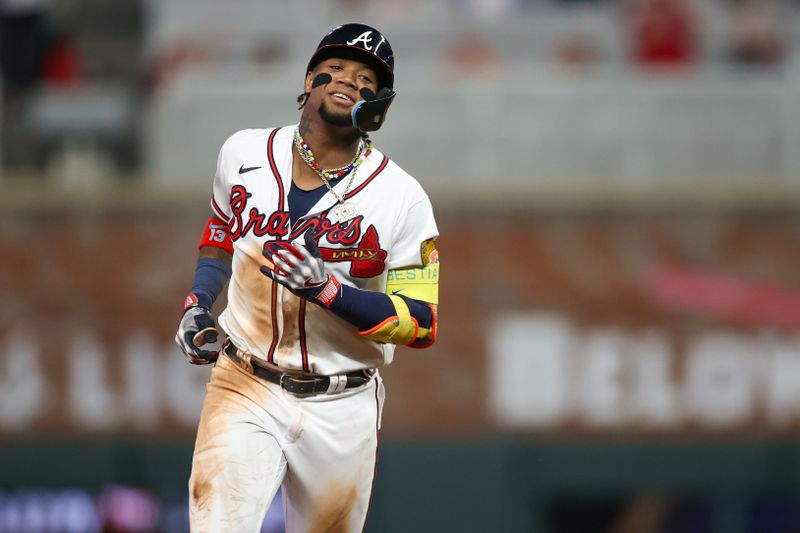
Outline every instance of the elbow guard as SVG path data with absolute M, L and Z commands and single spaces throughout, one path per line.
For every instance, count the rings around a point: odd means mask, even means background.
M 429 305 L 431 312 L 431 322 L 429 328 L 419 327 L 416 338 L 412 342 L 406 345 L 412 348 L 416 348 L 420 349 L 429 347 L 435 342 L 437 330 L 437 305 L 429 303 Z
M 388 296 L 395 308 L 396 315 L 390 317 L 369 330 L 361 332 L 362 335 L 376 342 L 404 345 L 414 348 L 427 348 L 435 342 L 436 336 L 437 305 L 429 303 L 406 299 L 395 295 Z M 413 311 L 409 306 L 409 301 L 412 305 Z M 430 312 L 430 319 L 426 316 Z M 426 325 L 420 325 L 421 321 Z M 416 318 L 415 314 L 421 318 Z
M 360 334 L 376 342 L 406 345 L 415 341 L 418 335 L 419 327 L 417 320 L 411 314 L 408 306 L 404 300 L 398 296 L 391 295 L 389 296 L 395 308 L 396 315 L 392 316 L 370 329 Z

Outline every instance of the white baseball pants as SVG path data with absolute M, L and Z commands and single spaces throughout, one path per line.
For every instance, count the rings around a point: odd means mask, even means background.
M 382 380 L 378 374 L 366 385 L 337 394 L 296 397 L 274 384 L 257 377 L 221 354 L 209 381 L 199 424 L 189 484 L 190 510 L 190 528 L 192 533 L 258 533 L 266 512 L 278 489 L 282 484 L 287 533 L 345 533 L 362 531 L 370 500 L 376 464 L 378 437 L 384 394 Z

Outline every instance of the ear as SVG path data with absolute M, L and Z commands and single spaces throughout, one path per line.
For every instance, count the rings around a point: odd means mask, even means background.
M 312 88 L 313 78 L 314 74 L 313 71 L 309 71 L 306 75 L 304 85 L 304 91 L 302 92 L 309 93 L 310 93 Z

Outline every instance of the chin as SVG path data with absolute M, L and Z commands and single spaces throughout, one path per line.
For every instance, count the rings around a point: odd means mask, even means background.
M 331 110 L 324 102 L 321 103 L 318 111 L 321 118 L 326 122 L 332 125 L 340 127 L 353 127 L 352 120 L 349 112 L 339 112 Z

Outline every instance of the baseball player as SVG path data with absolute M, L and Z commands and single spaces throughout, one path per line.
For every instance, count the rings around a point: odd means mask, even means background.
M 195 532 L 257 532 L 279 485 L 283 490 L 287 532 L 341 532 L 362 531 L 372 491 L 384 390 L 378 369 L 391 363 L 396 345 L 425 348 L 435 341 L 438 298 L 438 232 L 429 200 L 419 183 L 375 147 L 368 133 L 381 127 L 394 96 L 394 59 L 391 45 L 379 31 L 361 23 L 336 27 L 323 38 L 309 62 L 298 103 L 302 111 L 299 124 L 276 128 L 242 130 L 229 137 L 220 150 L 211 203 L 213 214 L 202 234 L 193 284 L 175 340 L 193 364 L 215 363 L 201 414 L 189 483 L 191 529 Z M 218 319 L 225 338 L 218 352 L 205 345 L 217 341 L 218 330 L 209 309 L 227 282 L 228 304 Z

